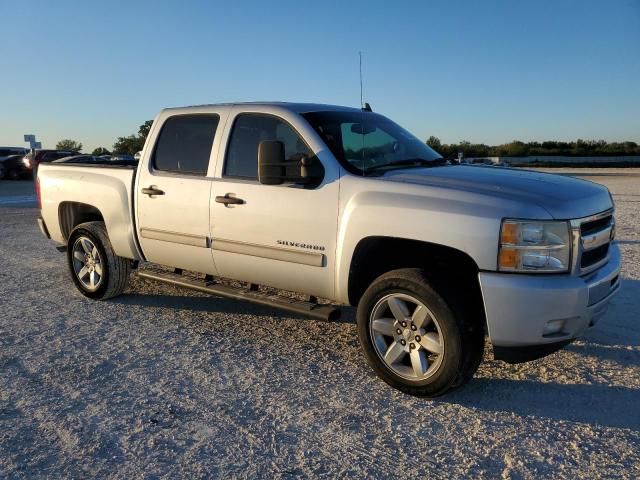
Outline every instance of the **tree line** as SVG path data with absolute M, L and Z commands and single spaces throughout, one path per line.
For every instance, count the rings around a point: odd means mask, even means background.
M 144 144 L 153 122 L 151 119 L 139 126 L 138 133 L 122 137 L 118 137 L 116 141 L 113 145 L 111 151 L 104 147 L 97 147 L 90 153 L 94 155 L 123 154 L 128 154 L 133 155 L 143 149 Z M 77 153 L 81 152 L 83 147 L 82 143 L 69 139 L 63 139 L 56 144 L 56 149 Z
M 438 137 L 432 136 L 425 142 L 444 157 L 457 156 L 458 152 L 462 152 L 465 157 L 515 156 L 550 156 L 554 155 L 567 156 L 609 156 L 640 155 L 640 147 L 636 142 L 630 141 L 609 143 L 603 140 L 587 140 L 579 139 L 571 142 L 557 141 L 527 142 L 515 141 L 495 146 L 491 146 L 484 144 L 476 144 L 466 141 L 450 144 L 442 144 Z
M 603 140 L 586 140 L 580 139 L 568 142 L 560 141 L 524 142 L 515 140 L 511 142 L 495 146 L 465 141 L 449 144 L 443 144 L 437 136 L 430 136 L 425 142 L 444 157 L 456 157 L 460 151 L 466 157 L 515 156 L 543 156 L 547 155 L 576 156 L 609 156 L 640 155 L 640 146 L 634 141 L 617 142 L 607 142 Z M 92 155 L 115 154 L 134 154 L 142 149 L 153 122 L 151 119 L 139 126 L 137 134 L 117 138 L 110 151 L 102 146 L 93 150 Z M 64 139 L 57 143 L 56 149 L 77 152 L 82 151 L 82 143 L 69 139 Z

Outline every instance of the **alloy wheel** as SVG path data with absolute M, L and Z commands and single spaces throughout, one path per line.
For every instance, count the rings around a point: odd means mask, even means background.
M 394 293 L 385 296 L 378 301 L 371 312 L 369 324 L 370 333 L 376 352 L 386 366 L 397 375 L 405 379 L 413 381 L 419 381 L 427 379 L 437 371 L 442 362 L 445 347 L 440 326 L 437 319 L 424 303 L 412 296 L 402 293 Z
M 84 288 L 89 291 L 95 291 L 100 287 L 103 277 L 103 262 L 96 246 L 90 239 L 84 236 L 79 236 L 74 243 L 72 253 L 73 268 L 77 278 Z

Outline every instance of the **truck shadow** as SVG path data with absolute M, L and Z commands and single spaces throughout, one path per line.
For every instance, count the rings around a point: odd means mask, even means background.
M 467 386 L 438 401 L 457 404 L 476 409 L 492 412 L 508 412 L 520 415 L 584 423 L 594 426 L 605 426 L 640 431 L 640 393 L 637 367 L 640 363 L 640 314 L 638 300 L 640 296 L 640 281 L 632 279 L 623 279 L 620 293 L 612 302 L 609 312 L 578 341 L 565 347 L 568 352 L 598 363 L 602 368 L 618 372 L 631 371 L 637 378 L 629 378 L 628 386 L 614 386 L 606 384 L 606 374 L 604 380 L 596 379 L 596 383 L 560 383 L 531 379 L 475 378 Z M 553 355 L 541 362 L 561 362 L 562 358 L 558 355 Z
M 462 389 L 451 394 L 445 399 L 439 401 L 489 412 L 511 413 L 521 416 L 529 416 L 552 420 L 584 423 L 594 426 L 601 426 L 630 429 L 640 432 L 640 415 L 637 410 L 640 403 L 640 390 L 631 388 L 598 384 L 563 384 L 525 380 L 486 378 L 480 378 L 474 380 Z
M 534 368 L 530 373 L 534 378 L 523 379 L 480 377 L 473 380 L 466 386 L 434 401 L 434 403 L 458 405 L 479 411 L 511 414 L 560 422 L 577 422 L 593 426 L 622 428 L 640 432 L 640 415 L 637 410 L 640 403 L 640 389 L 626 386 L 612 386 L 605 383 L 557 383 L 541 378 L 537 380 Z M 638 300 L 640 296 L 640 280 L 623 279 L 622 289 L 607 315 L 579 341 L 565 348 L 572 354 L 588 357 L 595 357 L 597 361 L 610 363 L 605 368 L 632 368 L 640 363 L 640 330 L 638 326 Z M 156 293 L 138 293 L 134 291 L 110 301 L 115 303 L 152 308 L 183 310 L 200 313 L 231 315 L 249 315 L 261 317 L 289 318 L 324 323 L 314 319 L 279 310 L 221 297 Z M 308 340 L 338 353 L 344 348 L 344 341 L 336 343 L 327 342 L 320 329 L 318 335 L 311 335 Z M 355 309 L 346 307 L 341 309 L 341 318 L 334 322 L 343 324 L 355 323 Z M 380 382 L 381 395 L 393 403 L 396 393 Z M 496 362 L 489 374 L 509 374 L 507 365 Z M 419 408 L 429 407 L 425 400 L 409 397 L 408 402 Z M 349 357 L 360 354 L 353 349 L 359 349 L 354 338 L 354 343 L 349 342 Z M 546 362 L 562 362 L 561 356 L 553 355 Z M 372 372 L 353 372 L 349 375 L 360 376 L 374 375 Z M 630 379 L 630 386 L 638 382 Z M 339 355 L 342 362 L 348 360 Z

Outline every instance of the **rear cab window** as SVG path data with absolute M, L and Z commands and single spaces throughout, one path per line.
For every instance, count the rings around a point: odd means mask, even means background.
M 220 117 L 216 114 L 190 114 L 188 115 L 178 115 L 170 117 L 164 122 L 156 143 L 151 162 L 153 169 L 160 172 L 169 172 L 190 175 L 206 176 L 213 143 Z

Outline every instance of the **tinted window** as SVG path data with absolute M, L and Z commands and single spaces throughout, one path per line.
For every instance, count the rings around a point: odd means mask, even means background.
M 153 166 L 157 170 L 177 172 L 201 175 L 205 175 L 207 171 L 212 145 L 219 119 L 218 115 L 180 115 L 169 118 L 164 124 L 156 144 L 153 159 Z
M 241 114 L 236 118 L 230 140 L 225 164 L 224 175 L 228 176 L 257 179 L 257 164 L 258 146 L 261 141 L 281 141 L 284 145 L 286 161 L 291 162 L 293 169 L 297 168 L 302 157 L 310 157 L 314 155 L 298 134 L 286 122 L 273 116 L 257 114 Z
M 382 172 L 389 169 L 431 165 L 440 165 L 445 162 L 438 153 L 404 129 L 385 117 L 374 113 L 343 111 L 335 112 L 324 111 L 304 113 L 303 115 L 322 138 L 335 156 L 347 170 L 360 175 L 369 172 Z

